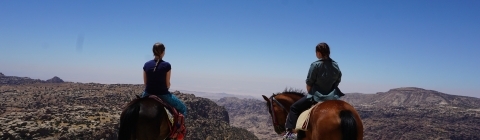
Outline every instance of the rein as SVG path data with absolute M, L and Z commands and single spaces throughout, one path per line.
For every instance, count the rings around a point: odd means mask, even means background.
M 273 106 L 273 102 L 277 103 L 288 115 L 288 112 L 286 108 L 277 100 L 276 100 L 274 96 L 273 95 L 270 99 L 271 106 L 270 104 L 271 109 L 272 119 L 274 126 L 278 127 L 279 125 L 277 120 L 275 114 Z

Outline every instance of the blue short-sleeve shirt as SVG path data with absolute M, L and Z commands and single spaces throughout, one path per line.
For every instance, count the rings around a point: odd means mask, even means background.
M 162 95 L 167 94 L 169 93 L 166 81 L 166 78 L 167 72 L 171 70 L 171 66 L 170 63 L 163 60 L 151 60 L 145 63 L 143 69 L 146 73 L 146 76 L 147 80 L 145 90 L 148 94 L 157 95 Z M 154 71 L 155 66 L 157 62 L 158 61 L 160 61 L 157 66 L 155 72 Z

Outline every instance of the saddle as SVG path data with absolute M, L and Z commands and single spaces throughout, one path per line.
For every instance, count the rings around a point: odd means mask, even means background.
M 317 91 L 316 92 L 312 94 L 308 94 L 307 97 L 309 99 L 313 102 L 316 102 L 310 108 L 305 111 L 303 111 L 300 115 L 297 120 L 297 123 L 295 129 L 298 130 L 307 131 L 307 127 L 309 122 L 310 114 L 313 109 L 323 102 L 329 100 L 338 100 L 340 97 L 346 95 L 337 87 L 327 94 L 323 94 Z
M 306 131 L 308 130 L 308 125 L 310 117 L 311 111 L 317 106 L 323 102 L 318 102 L 313 105 L 308 109 L 302 112 L 299 116 L 297 120 L 297 121 L 296 125 L 295 130 L 299 130 Z
M 150 98 L 155 100 L 165 106 L 164 109 L 168 116 L 170 129 L 170 133 L 168 137 L 170 139 L 174 139 L 183 140 L 186 134 L 186 129 L 184 121 L 184 117 L 183 114 L 179 113 L 176 109 L 162 100 L 158 97 L 154 95 L 150 95 L 147 97 L 143 97 L 146 98 Z M 137 98 L 141 98 L 137 95 L 136 94 Z

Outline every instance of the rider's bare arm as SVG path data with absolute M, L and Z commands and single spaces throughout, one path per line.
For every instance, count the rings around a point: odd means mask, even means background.
M 143 76 L 144 84 L 145 86 L 147 82 L 147 78 L 146 73 L 147 72 L 143 71 Z
M 171 84 L 170 83 L 171 71 L 170 69 L 167 73 L 166 78 L 167 89 L 168 87 L 169 89 Z

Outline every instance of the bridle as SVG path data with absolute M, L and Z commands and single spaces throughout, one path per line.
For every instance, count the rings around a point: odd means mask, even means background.
M 277 118 L 276 118 L 273 106 L 273 102 L 275 102 L 277 104 L 288 114 L 290 112 L 276 99 L 275 98 L 273 95 L 271 98 L 270 96 L 270 106 L 271 110 L 270 108 L 271 112 L 270 112 L 272 115 L 272 120 L 274 127 L 280 129 L 278 128 L 283 128 L 278 122 Z

